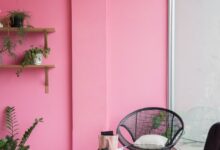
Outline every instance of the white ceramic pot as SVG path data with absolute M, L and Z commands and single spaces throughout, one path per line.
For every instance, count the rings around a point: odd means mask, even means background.
M 4 24 L 0 22 L 0 28 L 1 28 L 5 27 L 2 25 Z
M 33 64 L 36 65 L 41 65 L 42 63 L 43 58 L 43 54 L 41 53 L 37 53 L 35 59 L 34 57 Z

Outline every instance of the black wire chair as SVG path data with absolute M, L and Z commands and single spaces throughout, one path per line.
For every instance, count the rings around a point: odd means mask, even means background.
M 171 150 L 175 145 L 182 135 L 184 130 L 184 124 L 180 116 L 174 112 L 170 110 L 162 108 L 154 107 L 147 107 L 149 108 L 145 108 L 137 110 L 129 114 L 122 119 L 119 124 L 117 128 L 117 133 L 119 136 L 119 140 L 122 145 L 127 147 L 130 150 L 147 150 L 149 149 L 144 149 L 136 146 L 133 144 L 137 139 L 143 135 L 150 134 L 155 134 L 165 136 L 168 140 L 165 146 L 165 147 L 159 149 L 162 150 Z M 121 131 L 123 131 L 123 129 L 128 132 L 131 137 L 132 141 L 127 140 L 125 133 Z

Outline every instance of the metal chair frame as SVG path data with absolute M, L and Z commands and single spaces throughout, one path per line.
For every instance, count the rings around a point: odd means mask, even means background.
M 129 142 L 123 135 L 120 128 L 124 128 L 129 134 L 134 142 L 135 141 L 141 136 L 147 134 L 157 134 L 161 135 L 164 130 L 168 130 L 169 127 L 170 131 L 170 136 L 165 146 L 166 147 L 164 147 L 158 150 L 171 150 L 176 144 L 182 135 L 184 130 L 184 123 L 180 116 L 176 113 L 173 111 L 164 108 L 156 107 L 149 107 L 145 108 L 139 109 L 129 114 L 122 119 L 119 124 L 116 131 L 119 136 L 119 140 L 122 145 L 125 146 L 130 150 L 151 150 L 149 149 L 145 149 L 135 146 L 134 144 Z M 151 122 L 158 114 L 159 116 L 161 112 L 165 114 L 165 116 L 162 125 L 157 128 L 152 129 L 148 123 L 150 122 L 145 121 L 150 118 Z M 151 113 L 156 116 L 151 117 L 147 118 L 151 115 Z M 140 128 L 142 128 L 147 131 L 142 132 Z M 143 114 L 147 116 L 147 117 L 143 117 L 142 113 Z M 144 123 L 143 125 L 139 125 L 140 123 Z M 140 118 L 143 120 L 139 121 L 139 119 Z

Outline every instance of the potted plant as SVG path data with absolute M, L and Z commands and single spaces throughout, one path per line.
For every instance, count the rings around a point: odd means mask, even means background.
M 33 47 L 25 51 L 24 57 L 21 63 L 22 68 L 19 68 L 16 73 L 17 75 L 18 76 L 19 76 L 23 69 L 26 65 L 41 65 L 42 63 L 43 57 L 46 58 L 47 58 L 50 52 L 50 48 L 49 48 Z
M 43 118 L 39 118 L 35 119 L 35 120 L 31 126 L 26 130 L 21 139 L 19 139 L 17 138 L 18 130 L 18 123 L 16 119 L 15 109 L 14 107 L 10 107 L 8 106 L 5 111 L 5 117 L 6 127 L 8 130 L 8 134 L 5 138 L 1 139 L 0 140 L 0 150 L 29 150 L 30 146 L 29 145 L 25 145 L 26 143 L 26 142 L 34 129 L 39 123 L 43 122 Z
M 10 27 L 8 26 L 14 27 L 18 27 L 17 36 L 18 34 L 19 38 L 14 39 L 13 40 L 9 34 L 10 34 L 9 30 L 8 33 L 5 37 L 4 35 L 1 42 L 2 47 L 0 49 L 0 56 L 4 53 L 8 53 L 9 55 L 14 57 L 15 59 L 16 53 L 15 55 L 14 50 L 17 44 L 19 44 L 21 45 L 23 41 L 25 33 L 24 27 L 24 19 L 28 18 L 30 17 L 28 13 L 23 11 L 15 10 L 13 11 L 9 11 L 7 16 L 6 16 L 1 20 L 3 23 L 4 27 Z M 27 25 L 27 27 L 32 27 L 29 25 Z
M 24 58 L 22 62 L 21 61 L 21 65 L 24 67 L 26 65 L 40 65 L 42 64 L 43 56 L 45 57 L 43 58 L 47 58 L 48 54 L 49 56 L 50 48 L 46 48 L 46 49 L 39 47 L 33 47 L 29 49 L 30 50 L 25 51 Z
M 24 21 L 25 19 L 30 17 L 28 13 L 23 11 L 15 10 L 13 11 L 9 11 L 8 15 L 10 19 L 10 26 L 13 27 L 23 27 L 24 23 Z

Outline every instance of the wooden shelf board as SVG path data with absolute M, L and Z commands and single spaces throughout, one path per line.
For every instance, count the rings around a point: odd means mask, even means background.
M 23 68 L 55 68 L 55 65 L 28 65 Z M 0 69 L 7 68 L 20 68 L 23 66 L 19 65 L 0 65 Z
M 51 33 L 55 32 L 55 29 L 53 28 L 33 28 L 29 27 L 31 28 L 24 28 L 24 31 L 27 32 L 33 32 L 37 33 L 44 32 Z M 2 28 L 0 28 L 0 32 L 17 32 L 20 30 L 18 28 L 6 27 Z

